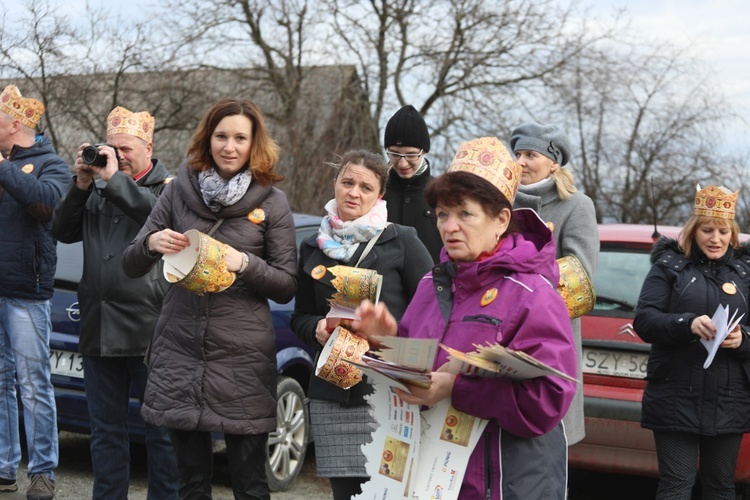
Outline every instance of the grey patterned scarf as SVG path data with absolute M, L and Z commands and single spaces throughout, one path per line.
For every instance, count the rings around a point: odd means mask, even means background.
M 212 168 L 199 173 L 198 179 L 201 192 L 204 201 L 211 211 L 216 212 L 220 211 L 223 207 L 230 206 L 237 202 L 245 195 L 252 181 L 252 175 L 250 170 L 243 170 L 227 181 L 223 179 L 215 168 Z

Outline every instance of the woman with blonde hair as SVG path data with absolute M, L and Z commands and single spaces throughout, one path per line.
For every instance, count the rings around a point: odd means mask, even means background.
M 643 283 L 633 324 L 638 335 L 651 345 L 642 404 L 642 426 L 653 431 L 659 469 L 658 499 L 690 499 L 698 468 L 701 476 L 702 498 L 713 500 L 731 500 L 735 498 L 734 473 L 743 434 L 750 431 L 750 318 L 750 252 L 739 244 L 739 231 L 734 219 L 738 193 L 716 186 L 709 186 L 696 193 L 693 215 L 681 231 L 677 241 L 664 237 L 657 242 L 651 254 L 652 268 Z M 712 319 L 719 306 L 729 308 L 729 315 L 745 316 L 721 343 L 712 361 L 708 361 L 709 352 L 705 343 L 714 341 L 719 326 Z
M 571 168 L 566 166 L 570 157 L 570 144 L 566 135 L 558 127 L 530 122 L 513 129 L 510 139 L 510 146 L 516 157 L 516 161 L 523 168 L 519 189 L 513 208 L 532 208 L 552 231 L 556 248 L 556 258 L 574 256 L 579 260 L 592 282 L 598 262 L 599 250 L 598 230 L 594 205 L 591 199 L 577 189 Z M 582 384 L 580 384 L 575 397 L 563 422 L 569 446 L 583 439 L 585 435 Z M 571 320 L 579 364 L 578 380 L 582 380 L 582 350 L 580 318 Z

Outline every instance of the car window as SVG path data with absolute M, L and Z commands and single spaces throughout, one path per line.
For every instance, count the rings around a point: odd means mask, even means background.
M 594 281 L 594 287 L 597 297 L 595 311 L 622 310 L 634 311 L 640 292 L 642 284 L 651 267 L 648 251 L 644 251 L 610 248 L 603 247 L 600 252 L 599 261 Z

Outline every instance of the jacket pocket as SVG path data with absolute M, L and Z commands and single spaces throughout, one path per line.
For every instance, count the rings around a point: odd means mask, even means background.
M 667 357 L 658 357 L 650 356 L 647 365 L 647 373 L 646 380 L 650 382 L 656 382 L 669 381 L 674 363 Z
M 668 381 L 677 377 L 681 379 L 685 383 L 689 383 L 690 369 L 689 364 L 696 356 L 695 350 L 699 347 L 701 351 L 705 352 L 702 346 L 696 345 L 696 343 L 692 343 L 675 349 L 665 349 L 653 344 L 648 359 L 646 380 L 650 382 L 657 382 Z
M 502 324 L 502 320 L 485 314 L 479 314 L 481 315 L 464 316 L 461 322 L 474 322 L 492 325 L 499 326 Z
M 502 338 L 502 330 L 501 332 L 502 319 L 484 314 L 464 316 L 461 321 L 461 328 L 466 329 L 471 332 L 472 340 L 474 344 L 484 344 L 488 342 L 492 344 L 499 342 Z

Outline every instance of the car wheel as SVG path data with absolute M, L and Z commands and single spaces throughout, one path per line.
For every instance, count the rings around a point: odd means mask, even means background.
M 274 491 L 285 491 L 293 484 L 303 465 L 309 439 L 310 424 L 309 415 L 304 392 L 299 383 L 292 378 L 281 376 L 277 382 L 277 429 L 269 434 L 268 443 L 268 459 L 266 465 L 266 473 L 270 489 Z

